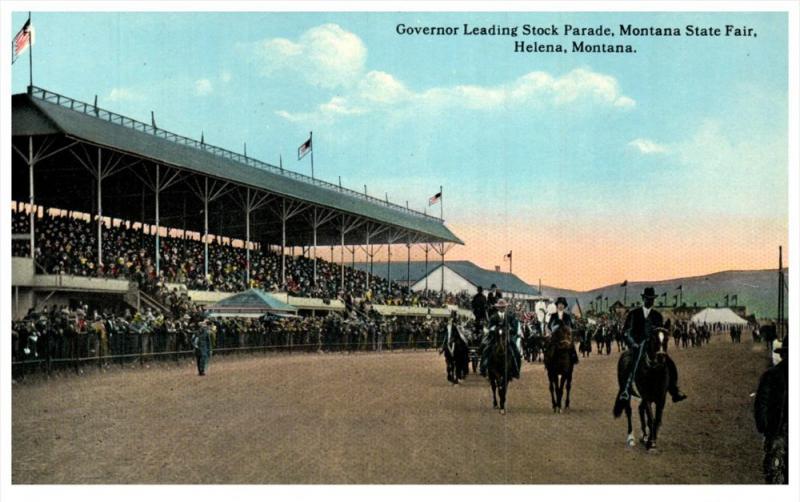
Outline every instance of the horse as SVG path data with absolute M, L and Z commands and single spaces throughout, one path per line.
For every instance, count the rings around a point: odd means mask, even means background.
M 545 367 L 548 375 L 550 395 L 554 413 L 562 413 L 562 399 L 566 385 L 566 397 L 563 409 L 568 409 L 570 404 L 570 394 L 572 381 L 573 365 L 571 354 L 573 347 L 572 331 L 567 327 L 563 325 L 551 335 L 551 339 L 544 360 Z
M 668 389 L 670 385 L 670 377 L 666 361 L 666 355 L 663 351 L 663 344 L 666 337 L 666 330 L 658 327 L 644 343 L 641 349 L 643 353 L 633 380 L 642 398 L 638 408 L 642 431 L 640 442 L 644 444 L 648 451 L 655 451 L 658 432 L 660 427 Z M 619 418 L 624 410 L 627 418 L 627 436 L 626 443 L 628 447 L 634 447 L 635 441 L 632 429 L 631 408 L 630 399 L 621 400 L 618 393 L 613 410 L 614 418 Z M 628 376 L 627 367 L 634 364 L 633 357 L 634 351 L 623 353 L 618 362 L 618 379 L 620 387 L 626 384 Z M 655 405 L 655 414 L 652 410 Z
M 498 329 L 495 338 L 495 342 L 489 349 L 489 355 L 487 363 L 487 374 L 491 385 L 494 409 L 499 409 L 501 415 L 506 415 L 505 407 L 507 391 L 510 380 L 514 378 L 514 371 L 512 365 L 516 364 L 511 353 L 509 329 Z
M 460 379 L 464 379 L 469 372 L 469 355 L 467 342 L 460 335 L 455 333 L 456 328 L 453 324 L 450 334 L 445 333 L 445 338 L 442 349 L 445 357 L 447 372 L 447 380 L 454 385 L 458 385 Z

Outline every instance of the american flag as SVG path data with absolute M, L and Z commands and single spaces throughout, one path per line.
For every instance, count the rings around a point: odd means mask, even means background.
M 429 206 L 433 205 L 439 202 L 441 198 L 443 192 L 439 192 L 433 196 L 429 198 Z
M 307 154 L 312 151 L 312 141 L 311 136 L 309 139 L 299 146 L 298 151 L 298 160 L 300 160 Z
M 13 42 L 12 63 L 31 45 L 34 43 L 34 28 L 31 24 L 29 18 L 24 25 L 16 35 Z

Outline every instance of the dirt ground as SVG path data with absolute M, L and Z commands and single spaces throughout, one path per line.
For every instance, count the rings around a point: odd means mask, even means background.
M 753 427 L 751 395 L 766 364 L 766 349 L 748 342 L 733 346 L 726 337 L 719 337 L 703 348 L 669 351 L 678 365 L 682 387 L 690 399 L 666 407 L 657 453 L 625 448 L 625 419 L 612 418 L 617 356 L 591 356 L 576 367 L 571 410 L 558 416 L 551 412 L 546 376 L 540 363 L 526 364 L 521 379 L 511 383 L 507 416 L 492 409 L 488 382 L 472 375 L 460 386 L 451 386 L 445 379 L 444 360 L 433 352 L 230 356 L 213 360 L 208 377 L 198 377 L 190 361 L 142 369 L 120 369 L 21 382 L 13 386 L 12 483 L 148 483 L 260 484 L 265 483 L 710 483 L 760 483 L 761 439 Z

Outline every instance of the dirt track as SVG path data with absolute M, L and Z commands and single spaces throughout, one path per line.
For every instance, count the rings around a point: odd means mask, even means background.
M 592 356 L 577 366 L 570 412 L 553 415 L 542 364 L 526 364 L 521 379 L 511 384 L 507 416 L 502 416 L 492 409 L 488 383 L 474 375 L 455 388 L 445 380 L 444 361 L 433 352 L 343 355 L 333 354 L 215 358 L 208 377 L 198 377 L 188 360 L 178 366 L 121 370 L 15 385 L 13 389 L 12 468 L 13 483 L 695 483 L 760 483 L 761 439 L 753 428 L 751 394 L 766 363 L 766 350 L 747 341 L 735 346 L 722 336 L 703 348 L 671 351 L 681 373 L 681 385 L 690 398 L 681 404 L 667 404 L 657 453 L 649 454 L 641 446 L 626 450 L 624 417 L 615 421 L 611 415 L 617 356 Z

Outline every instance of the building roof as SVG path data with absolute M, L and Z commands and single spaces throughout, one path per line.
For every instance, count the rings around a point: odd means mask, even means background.
M 159 163 L 251 187 L 279 195 L 369 219 L 377 222 L 410 230 L 434 241 L 442 241 L 463 244 L 444 224 L 440 219 L 345 188 L 278 167 L 246 156 L 175 134 L 71 98 L 34 87 L 31 94 L 17 94 L 12 97 L 12 136 L 41 135 L 61 133 L 71 138 L 138 156 Z
M 251 289 L 235 294 L 226 298 L 207 307 L 208 311 L 214 313 L 240 313 L 244 314 L 253 313 L 284 312 L 295 312 L 298 310 L 293 306 L 279 300 L 273 296 L 259 289 L 251 288 Z
M 487 291 L 492 284 L 496 284 L 499 289 L 504 292 L 531 295 L 539 295 L 539 291 L 527 284 L 515 275 L 507 272 L 497 272 L 493 270 L 484 269 L 469 261 L 445 261 L 445 266 L 471 283 L 475 286 L 481 286 Z M 391 263 L 391 279 L 397 281 L 406 281 L 407 261 L 398 260 Z M 410 261 L 410 280 L 413 284 L 425 278 L 425 261 Z M 388 262 L 374 262 L 371 273 L 385 279 L 388 278 Z M 441 267 L 441 261 L 431 260 L 428 264 L 428 275 Z M 356 262 L 355 267 L 360 270 L 369 271 L 369 262 Z

